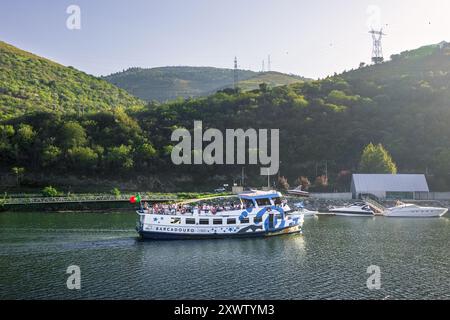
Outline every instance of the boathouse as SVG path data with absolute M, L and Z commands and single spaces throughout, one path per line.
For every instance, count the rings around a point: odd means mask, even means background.
M 381 199 L 416 199 L 419 193 L 429 192 L 429 190 L 425 175 L 421 174 L 353 174 L 352 177 L 351 188 L 351 192 L 354 199 L 357 199 L 364 195 L 373 195 Z

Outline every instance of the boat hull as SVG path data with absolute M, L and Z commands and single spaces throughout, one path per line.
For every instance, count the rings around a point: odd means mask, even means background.
M 448 209 L 446 208 L 428 208 L 431 210 L 420 211 L 422 212 L 417 212 L 417 210 L 404 210 L 396 212 L 394 211 L 389 212 L 385 212 L 384 216 L 387 217 L 394 217 L 415 218 L 426 218 L 441 217 L 447 213 Z
M 330 207 L 329 209 L 330 213 L 331 213 L 337 216 L 356 217 L 372 217 L 374 216 L 374 212 L 367 203 L 355 203 L 349 206 L 337 207 Z
M 336 216 L 356 217 L 373 217 L 374 215 L 373 213 L 369 212 L 353 212 L 335 211 L 331 211 L 329 212 Z
M 267 237 L 290 234 L 302 234 L 302 229 L 301 225 L 295 225 L 276 230 L 270 231 L 260 231 L 240 233 L 223 233 L 203 234 L 191 233 L 193 234 L 185 233 L 165 232 L 149 231 L 137 230 L 141 238 L 145 240 L 189 240 L 212 239 L 220 239 L 243 238 L 248 238 Z

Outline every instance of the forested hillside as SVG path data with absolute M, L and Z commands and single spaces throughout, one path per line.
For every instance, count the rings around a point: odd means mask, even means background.
M 144 105 L 140 100 L 130 95 L 125 91 L 116 87 L 105 81 L 77 70 L 71 67 L 66 67 L 51 61 L 26 52 L 0 41 L 0 119 L 8 118 L 34 111 L 45 111 L 59 113 L 71 113 L 92 112 L 113 109 L 117 107 L 131 108 Z
M 434 191 L 450 188 L 450 49 L 437 46 L 429 46 L 394 56 L 392 60 L 380 65 L 364 67 L 318 81 L 306 82 L 272 88 L 262 84 L 258 90 L 246 91 L 227 89 L 206 97 L 177 101 L 165 104 L 149 104 L 145 109 L 105 111 L 94 114 L 55 114 L 48 112 L 30 114 L 5 121 L 0 126 L 1 168 L 24 167 L 26 171 L 52 174 L 99 177 L 139 181 L 138 177 L 158 177 L 159 188 L 204 188 L 238 181 L 242 166 L 174 166 L 170 160 L 171 134 L 175 128 L 184 127 L 193 130 L 193 120 L 203 120 L 204 129 L 211 128 L 255 128 L 280 129 L 280 175 L 286 177 L 292 187 L 298 177 L 305 176 L 313 182 L 320 177 L 315 187 L 327 190 L 349 190 L 348 176 L 352 172 L 357 172 L 362 151 L 369 143 L 381 143 L 391 155 L 400 173 L 426 173 Z M 247 182 L 255 186 L 266 184 L 267 179 L 259 175 L 259 166 L 246 166 Z M 322 179 L 326 167 L 330 181 Z

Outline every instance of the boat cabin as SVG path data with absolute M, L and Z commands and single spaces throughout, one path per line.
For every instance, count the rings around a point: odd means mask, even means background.
M 254 192 L 238 194 L 244 208 L 260 208 L 268 206 L 281 206 L 282 204 L 281 193 L 274 191 L 252 191 Z

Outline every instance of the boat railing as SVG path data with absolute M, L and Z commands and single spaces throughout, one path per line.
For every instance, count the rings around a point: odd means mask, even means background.
M 243 206 L 237 206 L 233 207 L 227 207 L 220 209 L 214 207 L 209 209 L 201 209 L 193 208 L 182 210 L 177 209 L 161 208 L 155 208 L 151 207 L 147 208 L 143 208 L 139 210 L 140 214 L 147 214 L 168 215 L 191 216 L 215 216 L 213 215 L 219 216 L 223 214 L 228 214 L 233 211 L 237 213 L 241 212 L 241 211 L 247 209 Z M 282 205 L 282 209 L 286 206 Z M 266 206 L 262 206 L 261 209 Z
M 224 213 L 228 213 L 234 211 L 241 211 L 241 209 L 236 209 L 219 211 L 209 210 L 199 210 L 189 211 L 167 210 L 156 210 L 151 208 L 149 209 L 140 210 L 141 213 L 145 214 L 170 215 L 191 216 L 197 216 L 216 215 L 220 215 Z

